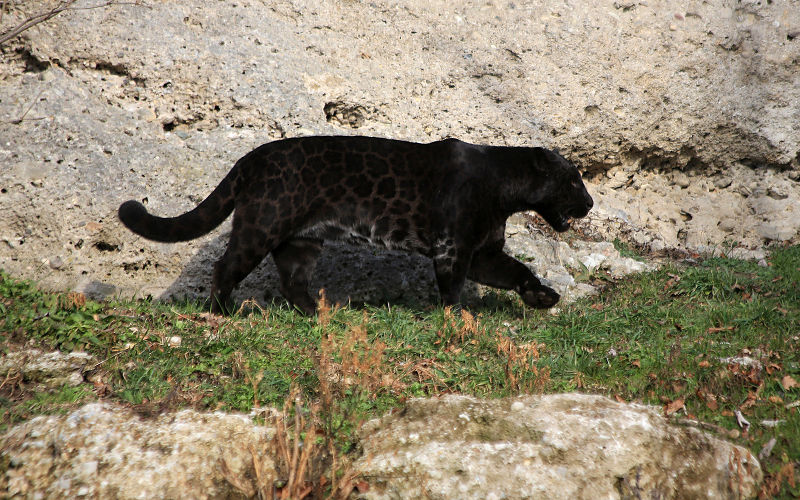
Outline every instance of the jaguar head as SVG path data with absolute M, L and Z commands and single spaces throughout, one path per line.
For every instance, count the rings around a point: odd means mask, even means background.
M 539 192 L 540 198 L 533 206 L 534 210 L 538 213 L 558 232 L 563 232 L 569 229 L 572 219 L 581 218 L 587 215 L 594 203 L 585 186 L 577 168 L 557 152 L 541 149 L 544 154 L 543 169 L 544 181 L 540 186 Z

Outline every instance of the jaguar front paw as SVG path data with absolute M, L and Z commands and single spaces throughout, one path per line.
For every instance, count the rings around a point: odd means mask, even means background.
M 554 290 L 545 286 L 541 286 L 534 289 L 524 291 L 521 295 L 523 301 L 529 306 L 533 308 L 544 309 L 552 307 L 559 301 L 560 295 Z

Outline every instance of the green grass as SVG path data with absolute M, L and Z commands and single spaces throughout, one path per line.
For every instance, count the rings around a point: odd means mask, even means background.
M 339 433 L 344 450 L 358 421 L 400 405 L 406 398 L 454 392 L 492 398 L 528 392 L 586 391 L 605 394 L 616 399 L 662 405 L 677 417 L 698 420 L 757 454 L 773 436 L 778 442 L 764 463 L 766 492 L 774 496 L 800 495 L 800 487 L 790 485 L 785 468 L 800 465 L 800 407 L 786 407 L 800 399 L 800 387 L 791 387 L 791 381 L 800 382 L 800 246 L 774 249 L 765 268 L 751 262 L 716 257 L 686 268 L 673 265 L 611 284 L 598 296 L 565 306 L 559 315 L 525 309 L 516 298 L 495 292 L 471 311 L 476 321 L 435 307 L 423 310 L 400 307 L 334 308 L 327 323 L 303 317 L 285 307 L 253 308 L 246 314 L 225 318 L 208 315 L 194 304 L 167 304 L 143 301 L 83 302 L 79 297 L 41 292 L 32 284 L 0 274 L 0 350 L 18 349 L 27 341 L 62 351 L 86 350 L 102 361 L 89 385 L 39 393 L 21 381 L 0 387 L 0 430 L 39 413 L 62 411 L 96 398 L 112 399 L 145 412 L 190 406 L 202 409 L 249 411 L 255 404 L 280 406 L 295 384 L 313 401 L 332 393 L 336 401 L 326 409 L 329 429 Z M 756 359 L 764 369 L 752 369 L 719 361 L 740 355 Z M 738 409 L 752 424 L 748 431 L 738 427 L 734 413 Z M 783 421 L 773 428 L 761 423 L 770 420 Z M 366 340 L 357 338 L 361 327 L 366 328 Z
M 616 237 L 613 241 L 614 248 L 619 252 L 621 256 L 636 259 L 634 260 L 645 261 L 647 260 L 640 254 L 631 248 L 629 244 L 617 238 Z

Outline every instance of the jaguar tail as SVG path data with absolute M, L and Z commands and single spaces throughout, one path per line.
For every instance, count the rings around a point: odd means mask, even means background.
M 196 207 L 188 212 L 175 217 L 165 218 L 151 215 L 142 204 L 134 200 L 125 201 L 119 208 L 118 215 L 123 224 L 135 233 L 145 238 L 160 242 L 176 242 L 192 240 L 206 234 L 221 224 L 235 208 L 234 184 L 233 179 L 237 169 L 235 166 L 210 195 Z

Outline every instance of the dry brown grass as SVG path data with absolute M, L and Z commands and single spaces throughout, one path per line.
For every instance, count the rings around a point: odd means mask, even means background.
M 356 391 L 371 397 L 381 391 L 401 391 L 406 387 L 385 362 L 384 356 L 386 344 L 377 339 L 369 340 L 367 334 L 368 317 L 365 310 L 360 324 L 349 325 L 343 339 L 339 340 L 328 327 L 332 310 L 322 291 L 319 305 L 318 320 L 322 336 L 319 351 L 315 357 L 315 368 L 319 377 L 321 397 L 323 408 L 330 409 L 335 398 L 341 397 L 346 390 Z
M 60 309 L 67 310 L 71 310 L 80 308 L 86 306 L 86 297 L 83 293 L 77 292 L 70 292 L 58 296 L 58 304 Z
M 272 421 L 277 431 L 273 440 L 276 451 L 279 477 L 286 478 L 280 489 L 276 498 L 287 499 L 287 498 L 298 499 L 306 498 L 314 489 L 314 483 L 312 479 L 313 462 L 320 452 L 320 444 L 317 440 L 317 421 L 318 408 L 312 405 L 304 407 L 299 390 L 295 387 L 291 391 L 285 402 L 282 414 L 274 417 Z M 291 425 L 286 424 L 291 419 Z M 306 417 L 302 415 L 307 412 Z
M 274 438 L 261 450 L 250 444 L 249 449 L 252 462 L 246 474 L 235 474 L 226 461 L 222 459 L 220 466 L 223 476 L 234 488 L 248 498 L 256 498 L 265 500 L 344 499 L 357 487 L 366 488 L 365 483 L 357 481 L 359 475 L 352 470 L 349 459 L 339 458 L 333 436 L 323 431 L 321 423 L 326 419 L 321 415 L 320 405 L 307 402 L 298 387 L 293 387 L 286 399 L 282 409 L 266 413 L 265 425 L 275 428 Z M 272 461 L 263 458 L 272 457 Z
M 512 391 L 528 393 L 541 393 L 547 385 L 550 379 L 550 367 L 539 368 L 534 364 L 540 358 L 539 347 L 534 343 L 523 344 L 519 345 L 510 338 L 497 331 L 497 353 L 505 359 L 505 375 L 508 386 Z
M 386 365 L 384 359 L 385 344 L 378 340 L 369 341 L 367 334 L 368 317 L 365 312 L 359 324 L 349 325 L 342 339 L 337 337 L 329 326 L 336 309 L 329 304 L 322 290 L 317 319 L 321 334 L 320 350 L 310 352 L 314 359 L 314 369 L 319 381 L 317 402 L 306 401 L 299 388 L 293 387 L 285 400 L 282 410 L 272 412 L 265 420 L 265 424 L 275 428 L 275 435 L 267 449 L 257 450 L 251 446 L 252 472 L 245 477 L 235 475 L 225 463 L 221 464 L 222 472 L 229 483 L 237 490 L 249 498 L 274 499 L 305 499 L 309 498 L 344 499 L 356 488 L 364 491 L 368 486 L 352 468 L 348 457 L 342 456 L 338 448 L 337 439 L 344 426 L 359 427 L 363 418 L 341 402 L 349 398 L 371 397 L 382 390 L 401 390 L 405 387 Z M 257 388 L 263 377 L 263 372 L 256 373 L 245 361 L 241 352 L 235 352 L 232 357 L 233 372 L 244 377 L 253 388 L 255 409 L 259 407 Z M 274 470 L 262 460 L 262 456 L 273 456 L 275 461 Z

